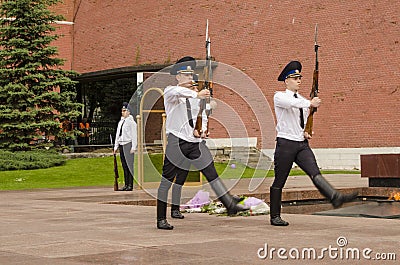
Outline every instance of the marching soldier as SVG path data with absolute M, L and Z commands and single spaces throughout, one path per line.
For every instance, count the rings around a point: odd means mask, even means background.
M 166 125 L 166 132 L 168 136 L 168 140 L 164 162 L 161 182 L 158 189 L 157 206 L 157 229 L 173 230 L 173 226 L 168 223 L 166 217 L 168 192 L 178 171 L 188 171 L 191 164 L 201 171 L 208 181 L 219 199 L 227 209 L 229 214 L 233 214 L 248 209 L 238 203 L 237 199 L 230 194 L 218 175 L 215 169 L 212 156 L 203 139 L 194 136 L 194 130 L 189 121 L 188 112 L 188 105 L 186 99 L 195 98 L 204 98 L 210 96 L 210 92 L 205 89 L 198 92 L 191 89 L 196 62 L 194 58 L 190 57 L 185 57 L 177 61 L 169 72 L 176 77 L 178 84 L 166 87 L 164 91 L 164 103 L 167 116 Z
M 289 223 L 281 219 L 280 215 L 281 207 L 281 197 L 282 191 L 294 161 L 310 177 L 314 184 L 323 195 L 328 198 L 335 208 L 340 207 L 343 203 L 354 200 L 357 196 L 357 193 L 349 194 L 343 194 L 334 189 L 322 176 L 313 153 L 307 140 L 311 139 L 311 135 L 304 131 L 305 123 L 309 114 L 309 107 L 318 108 L 322 102 L 317 96 L 310 100 L 301 96 L 298 92 L 299 91 L 302 77 L 301 73 L 302 65 L 297 61 L 293 61 L 286 65 L 277 80 L 285 83 L 286 91 L 276 92 L 274 96 L 274 105 L 277 122 L 276 129 L 277 133 L 275 155 L 274 153 L 275 176 L 274 182 L 270 188 L 270 221 L 271 225 L 280 226 L 287 226 Z
M 177 169 L 175 180 L 172 186 L 172 192 L 171 215 L 172 218 L 180 219 L 184 219 L 184 215 L 180 211 L 180 204 L 182 188 L 187 178 L 189 171 L 186 169 L 175 168 Z M 196 128 L 197 116 L 200 111 L 200 99 L 196 98 L 188 98 L 186 104 L 188 116 L 188 120 L 189 124 L 192 128 Z M 206 114 L 205 110 L 201 113 L 202 119 L 202 135 L 199 135 L 195 129 L 194 136 L 198 138 L 207 138 L 205 133 L 207 129 L 207 122 L 208 118 Z M 197 75 L 193 75 L 194 81 L 189 89 L 191 89 L 196 92 L 198 92 L 198 82 Z

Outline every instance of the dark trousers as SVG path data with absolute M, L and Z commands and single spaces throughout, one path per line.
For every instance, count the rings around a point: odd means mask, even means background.
M 272 187 L 282 189 L 284 186 L 291 169 L 294 161 L 308 176 L 313 177 L 321 173 L 320 172 L 314 154 L 311 149 L 307 140 L 301 142 L 289 140 L 282 138 L 277 138 L 276 143 L 276 147 L 274 156 L 275 178 Z
M 182 187 L 186 181 L 189 171 L 184 169 L 176 168 L 176 173 L 175 180 L 172 186 L 172 210 L 179 210 L 180 206 L 181 195 L 182 191 Z
M 124 180 L 125 186 L 133 187 L 133 181 L 134 167 L 133 169 L 134 163 L 134 154 L 131 154 L 130 151 L 133 143 L 129 143 L 124 145 L 120 146 L 120 158 L 124 173 Z
M 158 189 L 157 204 L 157 219 L 166 219 L 166 213 L 168 196 L 168 192 L 176 176 L 175 182 L 183 185 L 191 165 L 192 165 L 202 172 L 208 182 L 210 182 L 218 178 L 218 175 L 214 165 L 212 156 L 204 141 L 197 143 L 188 142 L 178 138 L 171 134 L 169 134 L 164 161 L 161 181 Z

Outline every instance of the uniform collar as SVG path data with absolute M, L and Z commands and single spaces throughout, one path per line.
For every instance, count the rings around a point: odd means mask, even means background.
M 298 92 L 296 93 L 288 89 L 286 89 L 286 93 L 291 96 L 295 95 L 293 94 L 298 94 Z

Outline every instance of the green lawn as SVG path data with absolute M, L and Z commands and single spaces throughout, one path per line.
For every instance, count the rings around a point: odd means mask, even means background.
M 97 186 L 113 186 L 114 178 L 113 161 L 113 157 L 94 158 L 80 158 L 67 160 L 66 165 L 44 169 L 12 171 L 4 171 L 0 172 L 0 190 L 17 190 L 41 188 L 57 188 L 74 187 Z M 230 164 L 219 163 L 215 164 L 218 173 L 223 178 L 229 179 L 259 177 L 273 177 L 273 171 L 251 169 L 241 164 L 236 164 L 236 168 L 231 168 Z M 145 181 L 159 181 L 162 164 L 162 155 L 151 155 L 145 162 Z M 323 171 L 323 174 L 330 174 L 334 173 L 343 174 L 359 173 L 359 171 Z M 119 172 L 119 183 L 123 185 L 123 172 L 118 156 Z M 290 175 L 305 175 L 303 171 L 299 170 L 292 170 Z M 196 178 L 196 172 L 192 172 L 189 180 Z

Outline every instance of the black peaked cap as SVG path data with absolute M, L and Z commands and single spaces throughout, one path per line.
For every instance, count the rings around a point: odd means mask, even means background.
M 191 69 L 194 70 L 196 66 L 196 61 L 193 57 L 189 56 L 185 56 L 177 61 L 172 67 L 170 71 L 170 74 L 172 75 L 176 75 L 179 73 L 177 72 L 183 69 L 181 68 L 187 68 L 189 65 Z
M 280 74 L 278 78 L 278 81 L 283 81 L 286 79 L 290 72 L 292 72 L 294 73 L 297 69 L 299 74 L 301 72 L 302 66 L 300 62 L 298 61 L 290 61 L 285 67 Z M 301 76 L 300 74 L 298 75 Z

